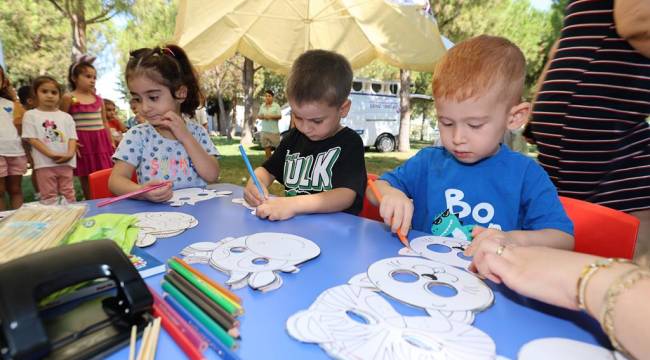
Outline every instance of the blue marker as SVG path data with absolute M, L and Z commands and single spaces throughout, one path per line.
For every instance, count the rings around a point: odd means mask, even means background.
M 256 175 L 255 174 L 244 148 L 242 144 L 240 144 L 239 147 L 240 152 L 243 159 L 247 167 L 248 171 L 252 178 L 261 196 L 264 197 L 264 192 L 262 187 Z

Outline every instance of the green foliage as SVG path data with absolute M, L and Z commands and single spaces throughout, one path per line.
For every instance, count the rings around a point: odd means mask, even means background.
M 10 78 L 15 85 L 27 84 L 37 76 L 47 74 L 54 77 L 64 84 L 66 80 L 69 55 L 71 46 L 70 31 L 70 26 L 50 4 L 36 0 L 22 0 L 20 1 L 0 1 L 0 36 L 2 40 L 7 70 Z
M 262 67 L 255 75 L 255 93 L 258 99 L 260 99 L 264 96 L 264 92 L 268 89 L 274 92 L 274 98 L 275 102 L 282 106 L 283 104 L 287 103 L 285 90 L 286 76 L 268 70 Z

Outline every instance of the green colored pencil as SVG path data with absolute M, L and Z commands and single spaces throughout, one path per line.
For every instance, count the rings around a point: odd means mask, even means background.
M 166 281 L 162 281 L 162 288 L 171 296 L 176 300 L 200 322 L 216 336 L 228 347 L 235 350 L 237 344 L 233 338 L 213 320 L 189 299 L 170 283 Z
M 168 262 L 169 267 L 173 269 L 187 280 L 198 289 L 200 290 L 225 310 L 229 313 L 235 316 L 240 315 L 242 312 L 241 307 L 214 290 L 210 285 L 199 278 L 176 261 L 171 258 Z

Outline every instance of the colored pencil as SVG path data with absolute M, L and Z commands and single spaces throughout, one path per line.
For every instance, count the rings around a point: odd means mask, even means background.
M 190 324 L 198 330 L 207 340 L 211 348 L 224 360 L 236 360 L 240 358 L 230 349 L 226 346 L 200 322 L 193 317 L 182 305 L 171 296 L 166 294 L 164 297 L 164 301 L 181 316 Z
M 168 265 L 205 294 L 230 314 L 235 316 L 243 313 L 243 310 L 239 304 L 233 302 L 213 289 L 211 286 L 196 276 L 173 259 L 168 259 Z
M 192 345 L 192 346 L 196 348 L 202 353 L 207 349 L 208 345 L 207 341 L 204 338 L 195 328 L 189 325 L 185 319 L 181 316 L 162 299 L 154 290 L 150 289 L 150 291 L 154 298 L 154 305 L 158 308 L 160 313 L 166 318 L 185 335 Z
M 171 283 L 195 304 L 216 322 L 232 336 L 236 338 L 239 337 L 239 333 L 236 327 L 240 324 L 233 317 L 228 314 L 204 294 L 202 292 L 195 288 L 186 280 L 183 277 L 172 271 L 165 275 L 164 279 Z
M 259 192 L 260 196 L 265 197 L 264 192 L 260 182 L 255 174 L 251 164 L 248 157 L 242 144 L 240 144 L 239 147 L 240 152 L 243 159 L 245 163 L 249 173 L 257 188 Z
M 97 202 L 96 207 L 102 207 L 116 202 L 128 198 L 144 193 L 163 187 L 169 184 L 169 181 L 167 181 L 154 185 L 146 186 L 138 190 L 104 200 Z
M 373 181 L 372 180 L 368 180 L 368 185 L 373 193 L 377 199 L 378 203 L 381 203 L 382 199 L 382 196 L 375 186 Z M 402 233 L 398 228 L 397 235 L 401 242 L 405 247 L 410 248 L 410 244 L 408 239 Z
M 226 297 L 241 305 L 242 303 L 242 299 L 232 292 L 225 287 L 221 285 L 214 281 L 203 273 L 183 260 L 178 257 L 174 256 L 171 258 L 176 261 L 188 270 L 193 273 L 200 278 L 210 285 Z
M 175 342 L 187 356 L 191 360 L 199 360 L 204 358 L 197 348 L 195 348 L 185 335 L 167 318 L 156 304 L 154 304 L 153 312 L 154 316 L 160 317 L 162 326 L 165 329 Z
M 205 313 L 199 308 L 188 298 L 180 292 L 177 288 L 167 281 L 162 281 L 162 288 L 171 296 L 175 299 L 200 322 L 207 327 L 210 331 L 212 333 L 219 338 L 221 342 L 231 349 L 236 349 L 237 345 L 234 339 Z

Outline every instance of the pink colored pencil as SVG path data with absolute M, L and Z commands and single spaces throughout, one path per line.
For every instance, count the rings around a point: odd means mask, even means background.
M 144 193 L 163 187 L 169 184 L 171 182 L 167 181 L 162 183 L 154 185 L 147 186 L 141 189 L 131 192 L 115 197 L 104 200 L 97 203 L 97 207 L 102 207 L 124 199 L 128 198 Z

